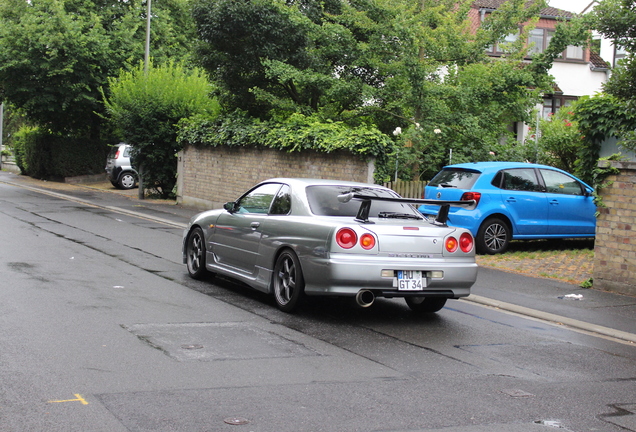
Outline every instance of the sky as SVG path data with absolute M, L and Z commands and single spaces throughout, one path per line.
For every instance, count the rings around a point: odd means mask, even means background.
M 549 0 L 549 6 L 553 7 L 571 12 L 578 13 L 582 12 L 593 0 Z

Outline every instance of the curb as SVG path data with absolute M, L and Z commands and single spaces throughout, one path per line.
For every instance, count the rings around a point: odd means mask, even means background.
M 626 332 L 562 316 L 529 308 L 476 295 L 471 294 L 467 297 L 462 299 L 463 300 L 515 313 L 521 315 L 535 318 L 582 331 L 598 334 L 623 341 L 632 344 L 636 344 L 636 334 Z

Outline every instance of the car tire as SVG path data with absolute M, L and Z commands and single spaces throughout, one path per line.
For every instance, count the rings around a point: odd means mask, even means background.
M 189 275 L 195 279 L 203 279 L 206 275 L 208 273 L 206 267 L 206 256 L 205 241 L 203 233 L 200 227 L 195 227 L 189 234 L 186 241 L 186 262 Z
M 507 250 L 511 237 L 511 230 L 508 224 L 500 218 L 492 217 L 483 222 L 479 229 L 476 241 L 477 251 L 480 253 L 492 255 L 505 252 Z
M 129 172 L 126 172 L 121 175 L 118 181 L 118 184 L 119 188 L 126 190 L 131 189 L 135 187 L 137 182 L 134 174 Z
M 447 300 L 446 298 L 440 298 L 436 297 L 432 298 L 422 297 L 405 297 L 405 300 L 408 306 L 412 311 L 420 313 L 433 313 L 437 312 L 442 309 L 445 305 Z
M 297 309 L 304 295 L 304 289 L 305 285 L 301 267 L 298 259 L 294 252 L 290 250 L 286 250 L 281 253 L 277 259 L 274 267 L 273 282 L 273 289 L 277 307 L 284 312 L 292 312 Z

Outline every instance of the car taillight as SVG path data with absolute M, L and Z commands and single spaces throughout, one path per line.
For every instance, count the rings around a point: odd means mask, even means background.
M 466 232 L 460 236 L 459 244 L 460 248 L 463 252 L 468 253 L 472 251 L 474 244 L 474 240 L 471 234 Z
M 120 151 L 118 150 L 117 150 L 114 158 L 117 159 L 118 159 L 119 155 L 120 155 Z
M 360 239 L 360 244 L 363 249 L 368 250 L 372 249 L 375 245 L 376 243 L 375 238 L 373 235 L 366 233 L 368 234 L 363 234 Z
M 445 246 L 448 252 L 454 253 L 458 248 L 458 241 L 453 237 L 448 237 L 445 242 Z
M 357 234 L 352 229 L 348 228 L 341 228 L 336 234 L 336 241 L 339 246 L 345 249 L 349 249 L 355 246 L 357 242 Z
M 461 196 L 460 200 L 465 201 L 473 200 L 477 203 L 475 203 L 476 206 L 479 202 L 481 197 L 481 193 L 479 192 L 466 192 Z

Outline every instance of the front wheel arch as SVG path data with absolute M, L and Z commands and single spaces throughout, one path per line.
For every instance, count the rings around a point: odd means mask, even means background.
M 196 226 L 191 229 L 186 238 L 185 248 L 186 264 L 187 269 L 190 276 L 195 279 L 204 279 L 208 273 L 206 266 L 206 254 L 205 237 L 203 231 L 200 227 Z

